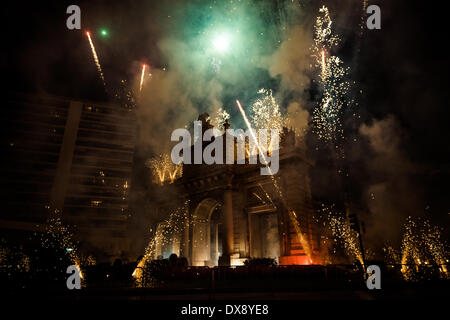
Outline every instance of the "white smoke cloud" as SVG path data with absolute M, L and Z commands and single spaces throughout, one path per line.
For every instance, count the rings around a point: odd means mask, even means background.
M 308 128 L 309 112 L 303 108 L 299 102 L 291 102 L 287 108 L 287 123 L 288 127 L 293 128 L 298 136 L 303 138 Z
M 140 99 L 137 118 L 140 129 L 140 138 L 139 145 L 152 152 L 159 153 L 167 152 L 171 146 L 170 138 L 171 132 L 178 128 L 183 128 L 196 119 L 200 113 L 206 111 L 211 113 L 221 107 L 220 97 L 222 90 L 221 84 L 208 76 L 208 69 L 197 61 L 204 59 L 200 52 L 186 53 L 188 49 L 184 42 L 172 39 L 164 39 L 158 45 L 167 62 L 168 69 L 151 69 L 152 76 L 143 89 Z M 195 68 L 193 66 L 194 62 L 198 62 Z
M 310 48 L 313 44 L 312 37 L 312 30 L 311 30 L 305 26 L 297 26 L 292 27 L 288 32 L 285 39 L 271 57 L 266 57 L 261 60 L 262 66 L 266 67 L 271 77 L 281 76 L 282 90 L 301 91 L 308 87 L 310 82 L 310 77 L 308 73 L 312 62 Z
M 374 120 L 371 125 L 362 125 L 359 130 L 360 134 L 367 139 L 373 153 L 365 159 L 367 169 L 372 177 L 366 191 L 365 197 L 368 201 L 368 207 L 370 211 L 370 216 L 367 221 L 367 237 L 375 248 L 380 248 L 387 239 L 398 243 L 406 216 L 420 214 L 420 208 L 423 208 L 422 199 L 422 191 L 413 182 L 413 175 L 417 172 L 417 168 L 407 156 L 403 147 L 406 143 L 407 138 L 397 120 L 393 116 L 380 120 Z

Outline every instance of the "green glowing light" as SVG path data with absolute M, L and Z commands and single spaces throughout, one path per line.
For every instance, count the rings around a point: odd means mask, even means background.
M 100 33 L 102 37 L 107 37 L 108 35 L 108 31 L 106 29 L 102 29 L 101 28 Z
M 231 38 L 228 34 L 224 33 L 216 35 L 213 39 L 212 42 L 212 43 L 214 47 L 217 51 L 223 52 L 227 51 L 230 47 L 231 42 Z

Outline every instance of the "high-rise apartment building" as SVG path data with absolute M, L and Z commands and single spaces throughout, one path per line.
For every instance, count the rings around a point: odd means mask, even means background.
M 0 178 L 3 209 L 0 216 L 0 228 L 4 230 L 27 231 L 41 230 L 50 211 L 59 210 L 65 223 L 74 230 L 74 235 L 83 249 L 103 259 L 126 256 L 129 244 L 126 235 L 127 221 L 129 216 L 128 203 L 128 196 L 134 151 L 135 135 L 135 118 L 134 111 L 115 104 L 107 105 L 72 100 L 58 97 L 15 94 L 9 94 L 7 98 L 1 135 L 3 160 L 2 173 Z

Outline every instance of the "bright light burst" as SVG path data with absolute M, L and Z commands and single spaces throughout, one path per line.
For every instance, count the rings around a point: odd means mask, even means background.
M 216 34 L 212 40 L 212 44 L 215 50 L 219 52 L 225 52 L 229 50 L 230 49 L 231 41 L 231 36 L 227 33 L 219 33 L 221 34 Z

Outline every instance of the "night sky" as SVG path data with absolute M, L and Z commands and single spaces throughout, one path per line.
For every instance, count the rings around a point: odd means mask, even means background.
M 232 71 L 219 74 L 217 94 L 211 98 L 216 86 L 199 93 L 197 89 L 207 83 L 213 83 L 214 76 L 200 64 L 201 57 L 190 56 L 188 52 L 197 48 L 199 39 L 198 31 L 208 29 L 210 21 L 221 18 L 220 25 L 233 21 L 233 16 L 210 14 L 208 1 L 40 1 L 25 5 L 19 2 L 2 3 L 2 16 L 4 40 L 1 55 L 5 91 L 45 93 L 87 100 L 109 101 L 112 97 L 106 94 L 98 75 L 84 31 L 91 30 L 110 93 L 123 78 L 133 83 L 140 70 L 141 63 L 148 63 L 151 69 L 177 70 L 176 79 L 183 78 L 179 91 L 186 90 L 186 100 L 196 106 L 196 111 L 207 111 L 212 100 L 228 105 L 237 98 L 248 105 L 261 87 L 273 89 L 283 109 L 296 98 L 303 101 L 305 110 L 311 111 L 314 105 L 314 87 L 307 82 L 299 90 L 286 93 L 282 73 L 274 76 L 260 62 L 262 57 L 270 56 L 279 48 L 276 21 L 270 18 L 271 7 L 263 1 L 255 1 L 262 10 L 253 10 L 251 5 L 245 12 L 249 14 L 262 13 L 247 22 L 244 15 L 235 15 L 236 23 L 247 23 L 240 28 L 250 44 L 236 62 L 224 58 L 222 68 Z M 381 30 L 366 30 L 360 44 L 361 54 L 356 58 L 356 31 L 362 1 L 304 1 L 300 11 L 290 22 L 290 26 L 299 25 L 309 30 L 320 6 L 326 3 L 335 22 L 336 31 L 343 39 L 336 52 L 351 69 L 351 79 L 356 82 L 351 91 L 360 106 L 355 111 L 361 116 L 356 123 L 346 122 L 345 127 L 357 138 L 355 143 L 346 143 L 353 192 L 361 203 L 379 217 L 399 210 L 401 216 L 416 215 L 429 215 L 430 219 L 447 229 L 449 218 L 449 159 L 448 136 L 449 67 L 447 43 L 448 39 L 447 13 L 436 4 L 407 1 L 368 1 L 381 7 L 382 19 Z M 309 153 L 318 163 L 312 175 L 314 195 L 321 201 L 334 193 L 325 178 L 326 158 L 318 151 Z M 81 7 L 81 30 L 71 31 L 66 28 L 66 7 L 75 3 Z M 377 185 L 383 186 L 378 194 L 387 204 L 373 206 L 369 200 L 371 190 L 380 190 Z M 188 87 L 189 75 L 204 78 L 196 84 L 197 88 Z M 109 31 L 108 37 L 103 38 L 97 33 L 102 27 Z M 232 119 L 239 123 L 238 112 L 231 110 Z M 143 148 L 155 152 L 152 144 Z M 312 139 L 308 144 L 314 148 L 316 140 Z M 180 50 L 186 53 L 175 52 L 181 42 Z M 374 230 L 378 230 L 377 223 L 373 222 Z M 178 109 L 174 107 L 171 112 L 176 114 Z

